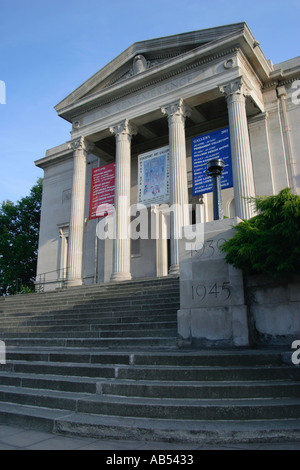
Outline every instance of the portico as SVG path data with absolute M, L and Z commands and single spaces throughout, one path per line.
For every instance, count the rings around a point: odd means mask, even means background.
M 246 198 L 259 194 L 258 165 L 268 171 L 267 188 L 280 187 L 285 181 L 273 181 L 274 175 L 269 169 L 273 158 L 281 159 L 276 150 L 272 156 L 270 145 L 266 147 L 266 154 L 257 159 L 252 150 L 264 138 L 269 142 L 272 137 L 267 127 L 264 135 L 251 123 L 266 115 L 265 89 L 276 75 L 271 63 L 267 61 L 245 22 L 222 27 L 142 42 L 134 44 L 56 106 L 57 114 L 72 124 L 71 141 L 48 151 L 45 158 L 35 163 L 45 170 L 44 198 L 44 213 L 42 219 L 38 273 L 67 268 L 67 281 L 69 286 L 84 283 L 127 280 L 138 277 L 152 277 L 159 273 L 179 275 L 179 261 L 178 240 L 183 227 L 192 222 L 184 208 L 188 203 L 194 204 L 200 201 L 192 195 L 191 139 L 201 134 L 228 126 L 230 130 L 233 188 L 223 190 L 222 195 L 226 217 L 235 216 L 245 219 L 252 217 L 253 211 Z M 170 250 L 157 239 L 131 241 L 128 229 L 130 224 L 129 207 L 137 202 L 137 161 L 140 154 L 169 145 L 170 157 L 170 205 L 176 208 L 170 215 Z M 115 240 L 95 240 L 97 220 L 87 220 L 92 169 L 112 162 L 116 162 L 115 197 Z M 67 266 L 60 266 L 58 227 L 66 226 L 69 233 Z M 204 205 L 201 211 L 203 221 L 212 221 L 212 195 L 206 193 L 201 199 Z M 52 197 L 57 203 L 56 219 L 47 219 L 45 213 Z M 46 251 L 49 247 L 48 239 L 54 240 L 50 256 Z M 149 209 L 150 226 L 153 221 L 153 211 Z M 157 252 L 163 253 L 158 267 Z M 275 116 L 271 112 L 270 121 L 274 122 Z M 52 194 L 55 183 L 57 194 Z M 164 209 L 164 217 L 169 217 Z M 283 160 L 281 165 L 287 167 Z

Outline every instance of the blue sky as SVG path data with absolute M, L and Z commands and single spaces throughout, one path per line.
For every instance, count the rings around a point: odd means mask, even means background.
M 238 22 L 246 21 L 266 56 L 275 63 L 299 56 L 300 32 L 300 1 L 254 0 L 247 2 L 232 0 L 65 0 L 0 0 L 0 79 L 6 84 L 6 104 L 0 104 L 0 203 L 8 198 L 14 202 L 27 195 L 39 176 L 43 176 L 43 172 L 34 166 L 34 161 L 44 156 L 46 150 L 70 139 L 71 126 L 55 114 L 54 106 L 66 96 L 133 43 L 138 41 Z

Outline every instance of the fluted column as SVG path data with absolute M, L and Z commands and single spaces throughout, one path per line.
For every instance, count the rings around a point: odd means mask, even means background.
M 296 164 L 293 153 L 293 149 L 291 135 L 291 129 L 289 121 L 286 100 L 287 96 L 287 92 L 285 86 L 278 86 L 277 89 L 278 98 L 280 99 L 282 112 L 283 128 L 283 132 L 285 137 L 286 159 L 287 170 L 289 182 L 289 185 L 293 194 L 297 194 L 296 173 L 295 168 L 296 170 Z
M 83 242 L 84 230 L 85 189 L 86 185 L 86 158 L 88 149 L 88 145 L 83 137 L 82 137 L 71 142 L 70 146 L 73 150 L 73 183 L 72 188 L 71 211 L 69 230 L 69 240 L 67 269 L 68 275 L 68 286 L 82 285 Z
M 110 132 L 114 134 L 116 138 L 116 158 L 115 181 L 115 232 L 113 252 L 113 270 L 111 279 L 113 281 L 131 280 L 130 265 L 131 251 L 130 238 L 128 233 L 129 223 L 130 192 L 131 182 L 131 137 L 138 132 L 126 119 L 124 121 L 110 128 Z
M 250 197 L 255 197 L 255 191 L 250 143 L 247 120 L 246 109 L 246 100 L 247 90 L 241 78 L 237 79 L 224 86 L 220 87 L 220 91 L 225 94 L 227 102 L 228 110 L 232 160 L 232 167 L 236 212 L 237 216 L 243 219 L 248 219 L 255 215 L 255 207 L 246 199 Z
M 162 108 L 162 113 L 168 116 L 169 128 L 170 164 L 170 196 L 171 212 L 170 216 L 171 250 L 171 266 L 168 274 L 179 274 L 179 240 L 182 235 L 182 227 L 189 224 L 188 201 L 188 187 L 187 180 L 186 157 L 185 124 L 185 119 L 190 113 L 189 109 L 184 103 L 182 99 Z

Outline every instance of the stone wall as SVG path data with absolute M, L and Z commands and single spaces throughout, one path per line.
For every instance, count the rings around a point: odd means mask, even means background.
M 259 346 L 265 346 L 286 345 L 290 347 L 293 340 L 300 340 L 300 276 L 287 280 L 288 279 L 275 280 L 272 278 L 264 276 L 249 276 L 244 279 L 245 293 L 246 301 L 248 305 L 248 312 L 250 343 Z

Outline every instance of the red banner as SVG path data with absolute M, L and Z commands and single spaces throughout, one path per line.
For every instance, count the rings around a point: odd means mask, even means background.
M 90 202 L 89 219 L 93 219 L 106 216 L 112 213 L 112 206 L 114 206 L 115 180 L 115 162 L 92 170 L 92 180 L 91 187 Z

